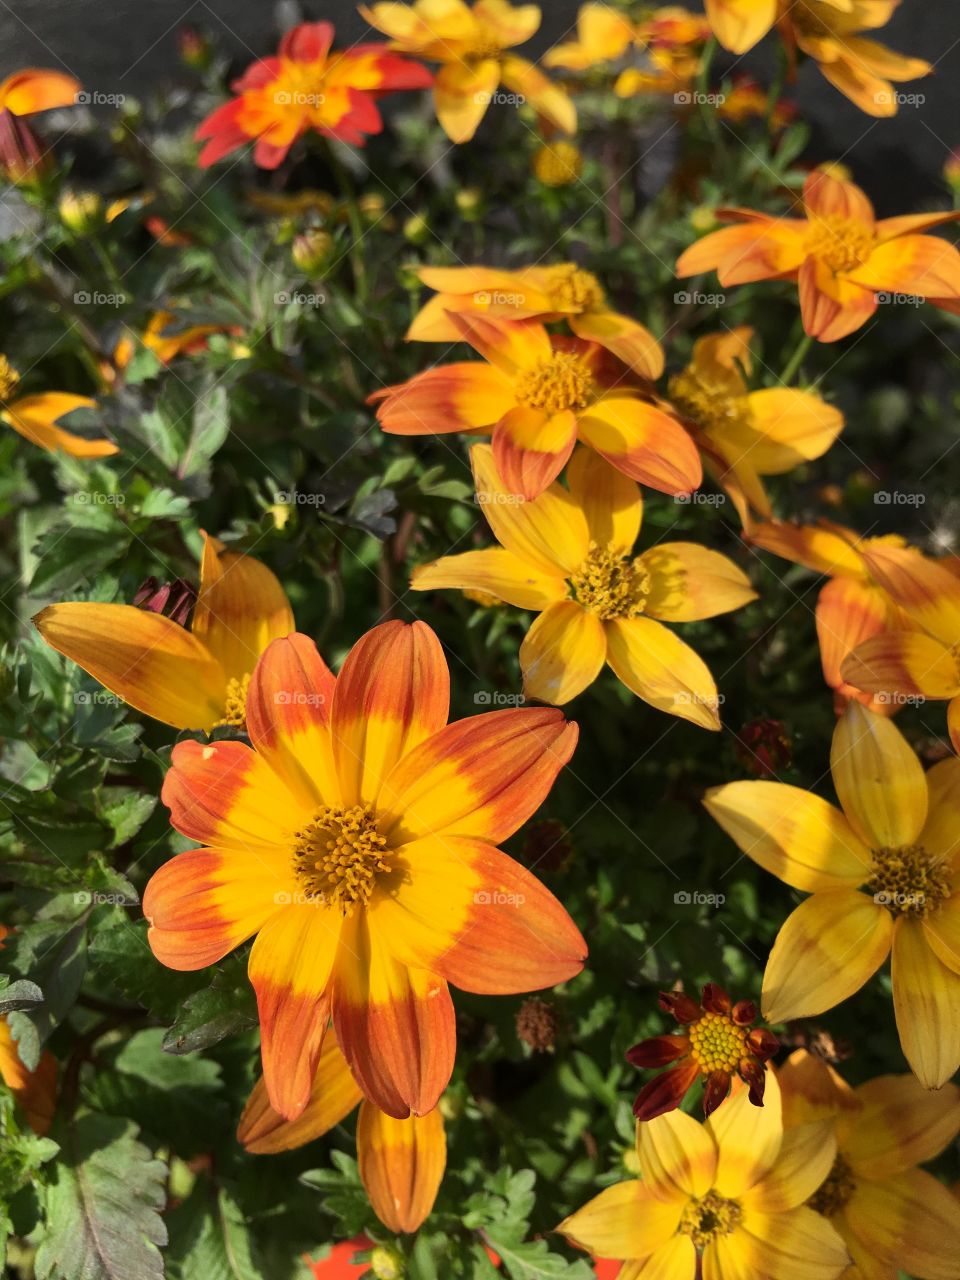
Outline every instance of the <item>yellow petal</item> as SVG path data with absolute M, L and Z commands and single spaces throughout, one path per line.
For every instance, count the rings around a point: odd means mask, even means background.
M 659 544 L 642 555 L 642 562 L 651 575 L 651 590 L 647 602 L 647 611 L 652 617 L 671 622 L 685 622 L 706 619 L 737 609 L 756 598 L 749 579 L 729 558 L 717 552 L 692 542 L 671 542 Z
M 882 1181 L 862 1183 L 844 1209 L 845 1224 L 870 1255 L 898 1272 L 902 1269 L 925 1280 L 955 1280 L 957 1273 L 956 1242 L 960 1237 L 960 1200 L 930 1174 L 916 1169 Z
M 844 1154 L 857 1174 L 865 1179 L 876 1181 L 904 1172 L 939 1155 L 953 1140 L 960 1131 L 960 1087 L 950 1082 L 937 1091 L 926 1090 L 912 1074 L 876 1077 L 854 1090 L 861 1109 L 843 1143 Z
M 615 620 L 607 624 L 608 660 L 615 673 L 628 689 L 650 705 L 710 730 L 720 730 L 719 701 L 712 675 L 698 655 L 672 632 L 655 620 L 641 617 Z
M 960 759 L 951 757 L 935 764 L 926 774 L 929 799 L 926 823 L 917 841 L 928 853 L 952 867 L 956 867 L 960 858 L 960 822 L 956 819 L 960 809 Z
M 338 1044 L 333 1030 L 329 1028 L 324 1039 L 308 1103 L 304 1111 L 293 1121 L 284 1120 L 270 1105 L 262 1075 L 258 1080 L 245 1106 L 237 1131 L 238 1140 L 251 1154 L 272 1154 L 296 1148 L 321 1137 L 343 1120 L 361 1101 L 362 1093 L 354 1081 Z
M 771 28 L 775 20 L 777 11 L 776 0 L 704 0 L 707 18 L 713 31 L 721 45 L 730 52 L 737 54 L 745 53 L 761 40 Z
M 682 1111 L 676 1110 L 637 1125 L 637 1150 L 643 1182 L 653 1196 L 663 1201 L 673 1201 L 680 1197 L 702 1197 L 714 1184 L 717 1168 L 717 1147 L 710 1130 Z
M 834 407 L 811 393 L 789 388 L 772 388 L 751 393 L 748 398 L 752 429 L 763 438 L 750 449 L 750 462 L 762 475 L 778 474 L 792 468 L 802 461 L 820 457 L 834 442 L 844 425 L 843 415 Z
M 697 1255 L 691 1239 L 683 1234 L 678 1234 L 658 1249 L 648 1258 L 641 1262 L 627 1263 L 618 1274 L 617 1280 L 695 1280 L 697 1273 Z
M 778 1213 L 798 1207 L 809 1199 L 829 1174 L 837 1152 L 836 1125 L 833 1117 L 821 1121 L 801 1125 L 785 1130 L 781 1147 L 772 1168 L 743 1195 L 742 1203 L 745 1210 L 763 1213 Z
M 923 920 L 923 929 L 928 943 L 940 962 L 955 973 L 960 973 L 960 893 L 954 893 L 939 909 L 928 914 Z
M 902 1049 L 912 1070 L 925 1088 L 938 1089 L 950 1079 L 960 1065 L 960 975 L 947 968 L 935 955 L 928 942 L 921 921 L 900 917 L 894 932 L 891 970 L 895 1013 Z
M 705 1126 L 713 1136 L 718 1150 L 717 1167 L 713 1187 L 721 1195 L 734 1200 L 742 1197 L 771 1171 L 780 1152 L 783 1139 L 782 1108 L 780 1089 L 775 1073 L 767 1067 L 763 1107 L 757 1107 L 750 1102 L 748 1089 L 738 1089 L 714 1111 Z
M 359 1172 L 372 1207 L 382 1223 L 392 1232 L 415 1232 L 431 1213 L 446 1165 L 446 1139 L 442 1115 L 437 1107 L 422 1117 L 413 1115 L 406 1119 L 396 1119 L 379 1110 L 373 1103 L 363 1100 L 357 1126 L 357 1144 Z
M 849 1256 L 842 1239 L 827 1219 L 805 1206 L 783 1213 L 769 1215 L 745 1213 L 741 1226 L 731 1235 L 732 1248 L 742 1270 L 729 1272 L 739 1280 L 741 1276 L 756 1280 L 769 1276 L 781 1280 L 837 1280 L 849 1262 Z
M 541 611 L 558 601 L 565 599 L 568 593 L 566 581 L 558 567 L 551 575 L 503 548 L 495 547 L 441 558 L 431 563 L 417 566 L 411 576 L 411 589 L 420 591 L 450 589 L 481 591 L 519 608 Z
M 49 452 L 61 451 L 77 458 L 96 458 L 114 455 L 118 452 L 117 446 L 106 439 L 88 439 L 56 425 L 57 420 L 80 408 L 94 408 L 96 402 L 87 397 L 54 392 L 24 397 L 8 405 L 0 411 L 0 418 L 30 442 Z
M 607 656 L 607 646 L 604 626 L 600 619 L 573 600 L 563 600 L 549 606 L 534 622 L 522 643 L 519 655 L 526 697 L 561 706 L 593 683 L 603 666 Z
M 636 483 L 590 449 L 578 448 L 567 467 L 567 483 L 571 496 L 584 515 L 591 540 L 600 546 L 618 550 L 625 554 L 631 551 L 640 531 L 643 508 L 641 489 Z
M 684 1206 L 683 1198 L 679 1194 L 668 1200 L 656 1199 L 640 1180 L 633 1179 L 608 1187 L 582 1208 L 562 1222 L 556 1230 L 598 1257 L 622 1260 L 644 1258 L 662 1246 L 676 1233 Z
M 915 843 L 924 824 L 927 811 L 927 785 L 920 761 L 891 720 L 868 710 L 858 702 L 852 700 L 837 722 L 831 746 L 831 772 L 840 803 L 853 828 L 870 848 L 895 848 Z
M 836 1006 L 860 989 L 884 962 L 890 950 L 893 927 L 890 913 L 867 896 L 851 889 L 837 889 L 814 894 L 791 913 L 782 927 L 769 957 L 764 977 L 762 999 L 763 1014 L 771 1023 L 818 1015 Z
M 782 1094 L 784 1126 L 789 1129 L 827 1119 L 840 1123 L 851 1113 L 856 1116 L 862 1107 L 849 1085 L 819 1056 L 805 1049 L 797 1049 L 777 1070 Z
M 450 140 L 455 143 L 464 143 L 472 138 L 492 99 L 500 80 L 500 68 L 496 59 L 486 59 L 470 66 L 462 61 L 445 63 L 437 73 L 433 89 L 435 107 L 438 120 Z

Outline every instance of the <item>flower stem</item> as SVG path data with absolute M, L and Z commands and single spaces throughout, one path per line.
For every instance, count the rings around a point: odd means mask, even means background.
M 358 303 L 362 306 L 367 300 L 367 287 L 368 283 L 362 243 L 365 234 L 354 185 L 343 163 L 337 155 L 333 146 L 328 144 L 327 154 L 339 188 L 346 205 L 351 235 L 350 261 L 353 273 Z
M 798 371 L 814 340 L 812 335 L 805 333 L 799 342 L 780 376 L 781 383 L 786 386 L 791 384 Z

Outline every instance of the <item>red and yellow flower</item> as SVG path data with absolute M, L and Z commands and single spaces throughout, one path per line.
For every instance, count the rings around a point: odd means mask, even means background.
M 398 1119 L 384 1113 L 363 1096 L 337 1043 L 335 1032 L 330 1028 L 324 1038 L 307 1106 L 295 1120 L 286 1120 L 271 1107 L 263 1077 L 259 1079 L 245 1107 L 237 1132 L 238 1141 L 252 1154 L 274 1154 L 293 1149 L 324 1136 L 359 1106 L 356 1134 L 359 1174 L 372 1206 L 379 1219 L 391 1232 L 415 1232 L 430 1214 L 443 1176 L 446 1162 L 446 1139 L 441 1111 L 437 1108 L 424 1115 Z
M 79 665 L 103 685 L 139 711 L 176 728 L 208 731 L 218 725 L 243 726 L 247 691 L 256 661 L 272 640 L 289 634 L 296 626 L 284 590 L 274 574 L 255 558 L 229 550 L 219 541 L 204 534 L 199 593 L 189 627 L 159 612 L 124 604 L 71 602 L 46 606 L 33 621 L 47 644 Z
M 717 106 L 717 116 L 734 124 L 740 124 L 752 119 L 768 120 L 768 127 L 771 133 L 779 132 L 795 119 L 798 111 L 793 103 L 781 99 L 776 102 L 771 112 L 769 105 L 769 92 L 746 73 L 735 73 L 730 91 Z
M 769 1277 L 801 1277 L 805 1280 L 837 1280 L 851 1261 L 843 1242 L 830 1223 L 806 1205 L 830 1172 L 837 1148 L 829 1119 L 784 1130 L 779 1083 L 769 1068 L 764 1107 L 751 1107 L 746 1089 L 740 1089 L 702 1124 L 678 1110 L 637 1125 L 637 1149 L 641 1178 L 613 1184 L 557 1228 L 573 1242 L 599 1257 L 623 1260 L 618 1280 L 692 1280 L 701 1275 L 712 1279 L 765 1280 Z
M 670 494 L 686 494 L 698 486 L 703 475 L 699 455 L 688 434 L 674 417 L 644 402 L 631 374 L 595 342 L 550 335 L 542 323 L 449 312 L 449 319 L 460 335 L 487 361 L 436 366 L 399 385 L 382 389 L 368 399 L 378 405 L 377 415 L 384 432 L 411 435 L 457 432 L 492 435 L 493 454 L 506 487 L 529 500 L 535 498 L 560 474 L 579 438 L 630 478 Z
M 639 555 L 632 553 L 642 520 L 642 498 L 638 486 L 588 450 L 577 450 L 567 471 L 568 489 L 556 482 L 535 499 L 519 502 L 500 479 L 490 446 L 476 445 L 471 452 L 478 501 L 501 546 L 442 558 L 414 570 L 411 583 L 413 590 L 454 589 L 483 592 L 509 604 L 539 612 L 519 651 L 526 696 L 561 705 L 590 685 L 607 662 L 626 687 L 650 705 L 711 730 L 720 729 L 717 689 L 709 670 L 697 654 L 662 623 L 701 620 L 737 609 L 755 597 L 748 579 L 734 563 L 721 554 L 691 542 L 661 543 Z
M 176 831 L 204 845 L 171 859 L 151 878 L 142 900 L 153 954 L 172 969 L 193 970 L 213 964 L 254 934 L 248 972 L 258 998 L 264 1085 L 272 1108 L 285 1119 L 296 1119 L 307 1107 L 329 1019 L 352 1075 L 365 1096 L 395 1119 L 431 1112 L 450 1077 L 455 1049 L 454 1010 L 447 983 L 479 993 L 512 993 L 555 985 L 579 973 L 587 948 L 563 907 L 532 875 L 496 848 L 539 807 L 574 748 L 578 729 L 554 709 L 509 709 L 447 724 L 450 678 L 441 645 L 429 627 L 391 622 L 376 628 L 354 645 L 335 679 L 308 638 L 298 634 L 271 643 L 253 672 L 245 709 L 249 741 L 182 742 L 175 746 L 162 794 Z
M 463 336 L 452 316 L 456 314 L 479 315 L 495 319 L 538 319 L 547 323 L 565 319 L 576 337 L 597 343 L 613 354 L 641 378 L 656 380 L 664 370 L 664 354 L 657 340 L 643 325 L 610 308 L 604 289 L 595 275 L 570 262 L 548 266 L 506 270 L 480 266 L 458 267 L 419 267 L 416 273 L 423 284 L 436 291 L 413 320 L 406 335 L 407 340 L 456 343 Z
M 768 1021 L 779 1022 L 824 1013 L 861 989 L 891 954 L 894 1009 L 902 1050 L 923 1087 L 939 1089 L 960 1066 L 960 831 L 956 819 L 960 795 L 960 758 L 938 762 L 927 774 L 894 723 L 851 701 L 836 725 L 831 754 L 831 770 L 840 808 L 805 790 L 777 782 L 742 781 L 711 789 L 703 801 L 709 813 L 748 856 L 789 885 L 810 895 L 783 924 L 766 965 L 761 1005 Z
M 947 701 L 947 727 L 955 749 L 960 752 L 960 595 L 960 577 L 949 561 L 938 562 L 886 540 L 864 552 L 868 570 L 914 627 L 880 634 L 865 639 L 841 661 L 841 677 L 859 689 L 894 700 L 913 698 Z
M 546 123 L 571 134 L 576 130 L 576 110 L 570 97 L 531 63 L 508 50 L 531 39 L 541 24 L 541 9 L 533 4 L 514 6 L 506 0 L 476 0 L 472 7 L 460 0 L 415 0 L 414 4 L 376 3 L 359 9 L 370 24 L 389 38 L 393 49 L 440 63 L 433 90 L 437 119 L 452 143 L 465 143 L 473 137 L 499 87 L 526 101 Z
M 194 355 L 206 349 L 210 335 L 218 333 L 240 333 L 239 329 L 221 324 L 188 325 L 178 328 L 178 317 L 172 312 L 163 310 L 153 313 L 139 339 L 144 347 L 152 352 L 162 364 L 167 364 L 180 355 Z M 135 343 L 131 337 L 124 337 L 117 343 L 113 357 L 113 364 L 120 369 L 125 369 L 134 355 Z
M 433 79 L 426 67 L 400 57 L 378 44 L 356 45 L 344 51 L 333 51 L 334 27 L 330 22 L 302 23 L 285 34 L 276 56 L 255 62 L 232 87 L 237 96 L 214 111 L 198 128 L 195 139 L 205 142 L 198 161 L 204 168 L 252 141 L 254 162 L 261 168 L 275 169 L 283 162 L 295 141 L 309 131 L 361 147 L 367 135 L 381 133 L 383 125 L 376 98 L 388 92 L 429 87 Z
M 939 1092 L 926 1091 L 911 1075 L 884 1075 L 851 1090 L 820 1058 L 798 1049 L 777 1072 L 783 1095 L 784 1125 L 788 1129 L 826 1118 L 833 1120 L 837 1152 L 832 1170 L 807 1204 L 830 1221 L 847 1246 L 854 1263 L 844 1280 L 891 1280 L 901 1272 L 928 1280 L 953 1280 L 957 1270 L 954 1251 L 948 1243 L 960 1239 L 960 1201 L 940 1181 L 917 1166 L 938 1156 L 956 1138 L 960 1125 L 960 1087 L 947 1083 Z
M 644 1085 L 634 1101 L 633 1110 L 638 1120 L 646 1122 L 677 1108 L 698 1079 L 703 1080 L 703 1112 L 708 1118 L 729 1095 L 732 1080 L 736 1075 L 748 1086 L 750 1103 L 762 1107 L 767 1075 L 764 1064 L 778 1051 L 779 1041 L 766 1029 L 753 1026 L 759 1016 L 755 1003 L 746 999 L 733 1004 L 727 992 L 716 984 L 708 983 L 703 989 L 700 1003 L 681 992 L 660 992 L 660 1007 L 674 1017 L 683 1029 L 680 1033 L 650 1037 L 627 1050 L 626 1058 L 636 1067 L 656 1069 L 667 1065 L 671 1068 Z
M 710 233 L 682 253 L 676 268 L 678 276 L 691 276 L 715 269 L 723 285 L 743 284 L 766 279 L 788 279 L 798 282 L 804 331 L 823 342 L 833 342 L 859 329 L 876 311 L 879 292 L 908 294 L 953 311 L 960 303 L 960 255 L 955 246 L 939 238 L 922 234 L 927 228 L 960 218 L 960 211 L 909 215 L 877 220 L 870 200 L 858 186 L 815 171 L 804 183 L 804 217 L 778 217 L 742 208 L 717 210 L 717 217 L 736 224 Z
M 71 432 L 57 425 L 60 419 L 79 409 L 94 409 L 97 403 L 88 397 L 62 392 L 49 392 L 13 398 L 21 378 L 4 355 L 0 355 L 0 421 L 6 424 L 31 443 L 48 452 L 60 451 L 76 458 L 102 458 L 118 453 L 117 445 L 105 439 L 89 439 Z

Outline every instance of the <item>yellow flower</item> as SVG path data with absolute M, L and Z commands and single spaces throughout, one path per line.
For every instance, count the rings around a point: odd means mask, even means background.
M 697 1276 L 743 1280 L 765 1280 L 769 1277 L 801 1277 L 805 1280 L 836 1280 L 850 1263 L 843 1241 L 828 1221 L 805 1205 L 829 1173 L 837 1150 L 830 1119 L 784 1130 L 779 1087 L 775 1075 L 769 1071 L 764 1108 L 751 1107 L 745 1088 L 723 1103 L 703 1125 L 678 1110 L 638 1125 L 637 1146 L 641 1178 L 612 1185 L 561 1224 L 557 1230 L 596 1256 L 624 1260 L 618 1280 L 693 1280 Z
M 767 963 L 762 992 L 763 1015 L 772 1023 L 819 1015 L 859 991 L 891 954 L 894 1007 L 902 1050 L 924 1088 L 939 1089 L 960 1066 L 960 829 L 956 817 L 960 803 L 960 758 L 943 759 L 927 775 L 895 724 L 852 701 L 836 724 L 831 753 L 831 770 L 840 808 L 805 790 L 777 782 L 739 781 L 710 790 L 704 806 L 745 854 L 789 885 L 810 895 L 783 924 Z
M 61 451 L 76 458 L 101 458 L 118 453 L 117 445 L 105 439 L 90 439 L 73 433 L 56 425 L 59 420 L 78 409 L 94 409 L 97 403 L 88 397 L 61 392 L 49 392 L 13 398 L 20 382 L 20 376 L 4 355 L 0 354 L 0 421 L 8 425 L 31 443 L 49 452 Z
M 502 546 L 443 558 L 414 570 L 411 586 L 416 590 L 449 589 L 485 591 L 514 606 L 539 612 L 519 651 L 526 695 L 546 702 L 564 704 L 594 681 L 606 661 L 625 686 L 650 705 L 709 729 L 719 729 L 718 698 L 713 678 L 699 656 L 662 623 L 700 620 L 733 610 L 756 598 L 744 573 L 725 556 L 690 542 L 661 543 L 639 556 L 632 552 L 641 525 L 642 503 L 639 486 L 587 449 L 578 450 L 568 468 L 568 490 L 556 482 L 532 501 L 506 491 L 497 471 L 490 446 L 478 445 L 471 450 L 478 502 Z
M 572 184 L 581 175 L 583 163 L 582 154 L 574 144 L 563 140 L 541 145 L 534 153 L 532 162 L 534 175 L 545 186 L 558 187 Z
M 622 56 L 634 41 L 635 31 L 633 25 L 624 13 L 599 3 L 586 3 L 578 11 L 576 29 L 577 39 L 557 45 L 546 53 L 543 60 L 545 66 L 581 71 L 590 70 L 603 62 L 614 61 Z

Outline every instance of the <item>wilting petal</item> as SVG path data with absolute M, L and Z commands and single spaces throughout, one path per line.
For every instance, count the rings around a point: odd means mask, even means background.
M 921 921 L 900 917 L 894 930 L 891 972 L 895 1013 L 902 1050 L 918 1080 L 926 1089 L 939 1089 L 952 1077 L 960 1064 L 960 975 L 944 965 L 930 948 Z
M 719 730 L 718 698 L 715 684 L 708 668 L 693 650 L 659 622 L 647 618 L 618 619 L 607 624 L 608 660 L 615 673 L 628 689 L 650 705 L 711 730 Z
M 520 608 L 540 611 L 565 598 L 568 592 L 566 581 L 559 569 L 553 574 L 548 574 L 505 549 L 498 547 L 443 557 L 431 563 L 417 566 L 411 576 L 411 589 L 420 591 L 444 589 L 472 590 L 492 594 L 500 600 Z
M 960 673 L 949 648 L 939 641 L 920 632 L 883 632 L 863 642 L 841 662 L 841 677 L 856 688 L 877 694 L 940 699 L 950 699 L 960 691 Z
M 612 352 L 620 360 L 641 377 L 654 381 L 660 377 L 663 372 L 665 360 L 663 350 L 656 338 L 641 324 L 615 312 L 603 310 L 586 312 L 569 316 L 569 325 L 573 332 L 582 339 L 595 342 Z
M 583 1207 L 560 1223 L 556 1230 L 581 1247 L 600 1257 L 622 1260 L 644 1258 L 668 1242 L 676 1234 L 684 1205 L 680 1194 L 668 1201 L 654 1198 L 639 1179 L 631 1179 L 608 1187 Z
M 432 1110 L 450 1079 L 454 1061 L 456 1036 L 454 1010 L 446 982 L 439 976 L 398 963 L 388 950 L 386 937 L 372 913 L 360 912 L 346 919 L 335 975 L 332 1013 L 339 1043 L 356 1081 L 370 1101 L 396 1119 L 405 1119 L 409 1114 L 422 1115 Z
M 341 1122 L 360 1102 L 363 1096 L 344 1059 L 332 1029 L 328 1029 L 324 1039 L 308 1103 L 303 1112 L 293 1121 L 284 1120 L 270 1105 L 263 1078 L 258 1079 L 241 1116 L 237 1132 L 238 1141 L 252 1154 L 273 1154 L 299 1147 L 324 1135 Z
M 798 278 L 800 303 L 804 332 L 822 342 L 834 342 L 860 328 L 874 313 L 878 305 L 875 292 L 852 282 L 846 277 L 835 276 L 820 259 L 809 257 L 801 266 Z
M 871 855 L 840 811 L 819 796 L 788 784 L 763 781 L 738 781 L 707 790 L 703 802 L 709 813 L 750 858 L 792 887 L 811 892 L 861 884 L 870 875 Z
M 545 702 L 562 705 L 591 685 L 603 667 L 608 652 L 604 627 L 600 619 L 573 600 L 563 600 L 550 606 L 534 621 L 521 646 L 519 656 L 526 696 Z
M 710 27 L 723 47 L 734 54 L 742 54 L 748 51 L 764 37 L 773 25 L 777 14 L 776 0 L 705 0 L 705 8 Z
M 221 542 L 204 534 L 204 546 L 200 572 L 200 589 L 191 624 L 191 630 L 220 662 L 226 675 L 238 679 L 250 674 L 260 656 L 273 639 L 287 635 L 295 630 L 293 615 L 280 581 L 267 567 L 254 558 L 226 549 Z
M 750 448 L 749 461 L 763 475 L 777 474 L 789 470 L 801 461 L 818 458 L 828 450 L 843 428 L 844 420 L 840 411 L 814 394 L 791 388 L 771 388 L 749 393 L 750 427 L 763 438 Z
M 835 1159 L 837 1147 L 835 1121 L 832 1117 L 819 1122 L 806 1124 L 785 1130 L 781 1147 L 772 1166 L 766 1174 L 747 1191 L 742 1200 L 744 1210 L 762 1213 L 780 1213 L 800 1206 L 810 1198 L 827 1177 Z
M 854 1094 L 862 1108 L 844 1141 L 844 1153 L 856 1172 L 864 1179 L 878 1181 L 903 1172 L 935 1158 L 952 1142 L 960 1129 L 960 1087 L 950 1082 L 937 1091 L 926 1090 L 913 1075 L 905 1074 L 877 1077 L 858 1087 Z
M 433 93 L 437 118 L 448 137 L 454 143 L 463 143 L 471 140 L 492 99 L 500 80 L 500 66 L 492 57 L 470 65 L 462 61 L 445 63 L 438 72 L 435 79 Z
M 497 424 L 492 439 L 494 460 L 506 490 L 530 500 L 534 499 L 554 481 L 568 460 L 577 438 L 577 417 L 568 410 L 549 416 L 541 410 L 519 405 L 504 415 Z
M 691 1061 L 679 1065 L 658 1075 L 643 1086 L 639 1091 L 634 1101 L 633 1113 L 642 1124 L 679 1108 L 686 1094 L 700 1075 L 699 1065 Z
M 695 543 L 685 542 L 660 543 L 640 557 L 650 574 L 651 588 L 646 610 L 652 617 L 671 622 L 685 622 L 710 618 L 739 608 L 757 597 L 748 578 L 728 557 Z
M 893 722 L 865 709 L 858 702 L 851 702 L 837 723 L 832 740 L 831 768 L 834 785 L 842 807 L 853 828 L 870 848 L 894 848 L 915 844 L 926 819 L 928 800 L 926 779 L 919 760 Z
M 58 419 L 79 408 L 95 408 L 95 402 L 87 397 L 57 393 L 45 393 L 22 398 L 1 408 L 0 418 L 31 443 L 50 452 L 61 451 L 76 458 L 99 458 L 114 455 L 119 451 L 116 445 L 106 439 L 90 439 L 55 425 Z
M 409 625 L 395 620 L 373 628 L 352 647 L 338 676 L 333 698 L 331 724 L 334 757 L 343 805 L 376 804 L 383 781 L 402 757 L 445 725 L 449 710 L 449 673 L 442 647 L 434 632 L 420 621 Z
M 360 1176 L 372 1207 L 380 1220 L 391 1232 L 415 1232 L 430 1214 L 443 1177 L 446 1163 L 446 1140 L 442 1115 L 437 1107 L 426 1115 L 397 1119 L 389 1116 L 365 1099 L 361 1106 L 357 1128 L 357 1150 Z
M 890 953 L 893 929 L 891 914 L 872 899 L 852 889 L 838 889 L 815 893 L 792 912 L 781 928 L 769 957 L 764 976 L 762 1004 L 765 1019 L 773 1023 L 815 1016 L 835 1007 L 859 990 L 870 979 Z
M 261 1030 L 261 1052 L 264 1080 L 271 1107 L 287 1120 L 294 1120 L 302 1113 L 309 1099 L 330 1011 L 330 981 L 338 949 L 343 918 L 339 910 L 303 903 L 279 908 L 256 938 L 249 958 L 248 973 L 256 992 Z
M 602 455 L 607 461 L 632 479 L 668 494 L 687 494 L 698 487 L 702 479 L 702 467 L 698 451 L 689 435 L 675 418 L 652 405 L 632 397 L 612 394 L 590 405 L 579 417 L 579 438 Z
M 857 579 L 838 577 L 826 583 L 819 594 L 815 614 L 822 667 L 827 684 L 846 696 L 855 696 L 858 691 L 842 679 L 841 666 L 847 655 L 871 638 L 885 630 L 890 623 L 891 611 L 889 603 L 880 589 Z
M 102 684 L 142 713 L 178 728 L 209 730 L 225 715 L 226 679 L 222 668 L 200 641 L 184 628 L 163 615 L 125 605 L 73 602 L 47 606 L 33 620 L 47 644 L 79 665 Z
M 673 1111 L 637 1126 L 637 1149 L 643 1182 L 657 1200 L 674 1201 L 678 1198 L 701 1197 L 714 1185 L 717 1167 L 717 1147 L 709 1129 L 682 1111 Z
M 722 1196 L 738 1199 L 769 1174 L 779 1155 L 783 1138 L 782 1111 L 780 1092 L 775 1073 L 767 1067 L 763 1107 L 759 1107 L 750 1102 L 747 1089 L 741 1088 L 716 1110 L 705 1125 L 717 1146 L 717 1165 L 713 1186 Z
M 498 370 L 480 362 L 453 363 L 426 370 L 404 383 L 382 389 L 369 398 L 369 403 L 378 403 L 377 419 L 386 433 L 411 436 L 465 431 L 490 430 L 498 420 L 517 403 L 509 380 Z
M 754 1280 L 770 1275 L 780 1280 L 837 1280 L 849 1262 L 849 1255 L 839 1234 L 825 1217 L 806 1207 L 800 1207 L 787 1212 L 769 1215 L 757 1213 L 745 1214 L 741 1226 L 729 1237 L 719 1238 L 711 1247 L 725 1240 L 742 1271 L 730 1270 L 722 1273 L 725 1280 L 728 1274 L 738 1280 L 743 1276 Z
M 150 926 L 147 937 L 156 958 L 170 968 L 183 971 L 196 970 L 214 963 L 261 929 L 278 908 L 276 895 L 290 889 L 279 864 L 256 852 L 201 849 L 183 852 L 162 865 L 149 880 L 143 896 L 143 913 Z
M 577 741 L 577 726 L 565 720 L 561 712 L 551 708 L 519 708 L 481 714 L 451 723 L 404 757 L 384 783 L 381 795 L 381 830 L 393 846 L 433 834 L 476 837 L 495 842 L 510 836 L 536 811 L 550 790 L 561 768 L 568 762 Z
M 844 1209 L 844 1223 L 869 1255 L 882 1260 L 899 1274 L 902 1269 L 928 1280 L 953 1280 L 957 1272 L 955 1250 L 949 1243 L 960 1238 L 960 1199 L 933 1176 L 918 1168 L 881 1181 L 861 1183 Z
M 643 507 L 641 490 L 633 481 L 588 448 L 578 448 L 567 467 L 567 484 L 571 496 L 584 515 L 591 540 L 600 546 L 627 552 L 631 551 L 640 531 Z

